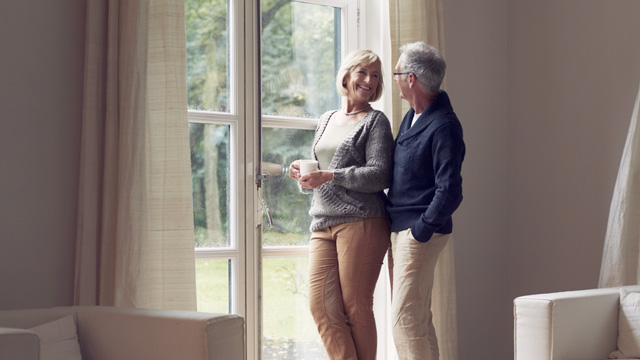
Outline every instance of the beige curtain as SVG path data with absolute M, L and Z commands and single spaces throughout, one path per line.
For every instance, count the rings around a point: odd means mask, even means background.
M 419 41 L 423 41 L 437 48 L 446 59 L 444 44 L 443 19 L 443 9 L 442 0 L 389 0 L 390 25 L 392 57 L 394 69 L 400 54 L 399 47 L 404 44 Z M 436 331 L 442 360 L 457 360 L 458 356 L 457 345 L 457 309 L 456 304 L 454 246 L 452 235 L 450 242 L 443 251 L 436 266 L 435 281 L 433 292 L 432 307 Z M 392 86 L 392 108 L 391 117 L 394 131 L 396 135 L 404 115 L 409 109 L 408 103 L 400 98 L 397 86 Z
M 76 256 L 75 303 L 82 305 L 105 305 L 173 309 L 195 309 L 195 279 L 189 143 L 186 98 L 184 4 L 183 0 L 87 0 L 84 98 Z
M 640 284 L 640 126 L 639 122 L 640 104 L 640 91 L 639 91 L 633 112 L 612 198 L 605 241 L 599 283 L 599 287 L 609 287 L 625 285 Z
M 401 45 L 418 41 L 423 41 L 436 48 L 445 57 L 443 22 L 443 9 L 442 0 L 389 0 L 390 25 L 391 39 L 391 54 L 393 62 L 391 65 L 394 69 L 400 54 L 399 49 Z M 394 134 L 397 134 L 399 127 L 404 115 L 409 109 L 408 103 L 400 98 L 397 86 L 392 86 L 392 119 Z

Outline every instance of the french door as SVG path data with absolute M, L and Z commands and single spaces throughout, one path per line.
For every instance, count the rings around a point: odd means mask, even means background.
M 185 0 L 188 67 L 187 71 L 193 190 L 198 311 L 241 314 L 247 323 L 247 359 L 325 359 L 326 355 L 308 310 L 307 287 L 307 259 L 310 219 L 307 213 L 311 197 L 300 193 L 295 182 L 288 178 L 288 166 L 293 160 L 309 157 L 316 121 L 324 111 L 340 107 L 340 98 L 336 95 L 335 77 L 343 55 L 356 46 L 357 0 Z

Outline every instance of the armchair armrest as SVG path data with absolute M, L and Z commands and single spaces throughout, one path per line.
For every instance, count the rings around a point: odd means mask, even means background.
M 77 313 L 79 342 L 85 360 L 109 359 L 128 360 L 160 360 L 164 359 L 199 360 L 238 360 L 244 359 L 244 319 L 236 315 L 225 315 L 187 311 L 158 310 L 91 306 L 85 307 L 76 307 Z
M 25 360 L 39 360 L 39 339 L 37 335 L 30 331 L 21 329 L 7 328 L 0 327 L 0 359 Z
M 514 347 L 516 360 L 546 360 L 569 359 L 598 360 L 606 359 L 609 353 L 617 348 L 619 293 L 619 288 L 605 288 L 601 289 L 580 290 L 518 297 L 514 301 Z

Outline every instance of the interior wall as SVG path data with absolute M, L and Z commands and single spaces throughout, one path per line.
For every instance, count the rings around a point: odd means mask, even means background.
M 82 90 L 85 0 L 57 0 L 53 1 L 0 1 L 0 169 L 0 277 L 0 309 L 44 307 L 71 304 L 73 293 L 75 234 Z
M 455 217 L 460 359 L 472 358 L 479 353 L 491 354 L 500 359 L 512 359 L 512 299 L 525 294 L 596 287 L 609 206 L 619 162 L 640 79 L 640 2 L 629 0 L 611 2 L 606 0 L 546 0 L 540 1 L 494 0 L 477 3 L 460 0 L 444 1 L 446 56 L 448 63 L 447 85 L 455 108 L 464 126 L 468 152 L 463 168 L 465 200 Z
M 509 1 L 509 68 L 508 174 L 509 178 L 507 294 L 509 299 L 528 294 L 591 288 L 597 287 L 610 202 L 624 143 L 640 81 L 640 2 L 633 0 L 550 0 L 520 1 Z
M 526 294 L 597 287 L 611 196 L 640 80 L 640 2 L 633 0 L 552 0 L 518 1 L 509 1 L 509 116 L 508 145 L 509 186 L 508 293 L 510 298 Z
M 467 151 L 463 167 L 463 203 L 454 216 L 454 222 L 458 315 L 459 359 L 488 358 L 478 354 L 492 354 L 491 358 L 506 359 L 511 357 L 511 337 L 509 325 L 512 320 L 510 304 L 506 296 L 506 286 L 507 194 L 507 69 L 507 0 L 487 0 L 479 2 L 463 0 L 448 0 L 444 2 L 445 56 L 447 63 L 447 88 L 454 108 L 462 124 Z

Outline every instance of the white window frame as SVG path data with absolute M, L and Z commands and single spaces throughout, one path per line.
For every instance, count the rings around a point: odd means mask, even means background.
M 229 112 L 202 111 L 188 110 L 188 123 L 223 125 L 229 126 L 230 145 L 230 186 L 229 193 L 230 201 L 229 208 L 230 218 L 229 229 L 230 243 L 229 247 L 219 248 L 194 248 L 196 261 L 201 260 L 231 260 L 231 266 L 230 272 L 231 280 L 230 296 L 233 300 L 230 304 L 230 312 L 247 317 L 245 300 L 247 296 L 244 287 L 236 285 L 245 277 L 246 264 L 242 255 L 245 251 L 245 227 L 240 225 L 245 222 L 245 197 L 243 165 L 246 157 L 246 148 L 243 144 L 246 123 L 240 119 L 244 119 L 246 110 L 243 106 L 238 106 L 238 99 L 242 98 L 244 91 L 245 71 L 239 71 L 245 67 L 244 61 L 245 47 L 237 45 L 237 39 L 244 39 L 244 5 L 242 1 L 229 0 L 229 17 L 230 21 L 229 32 L 229 71 L 231 75 L 229 79 Z

